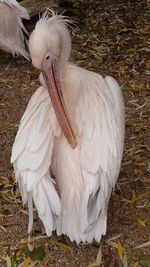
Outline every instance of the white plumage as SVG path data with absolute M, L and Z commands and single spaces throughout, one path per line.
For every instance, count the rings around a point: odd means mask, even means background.
M 55 15 L 52 11 L 52 18 L 45 16 L 40 19 L 30 37 L 29 43 L 29 47 L 33 64 L 38 68 L 42 68 L 42 63 L 45 57 L 50 54 L 57 58 L 59 63 L 59 71 L 60 81 L 67 110 L 70 116 L 70 121 L 74 131 L 77 144 L 73 150 L 64 135 L 60 127 L 55 114 L 43 76 L 40 76 L 41 85 L 32 97 L 22 118 L 12 151 L 12 156 L 11 160 L 14 165 L 17 180 L 21 191 L 24 204 L 28 202 L 29 212 L 29 225 L 28 232 L 31 232 L 33 222 L 32 205 L 32 198 L 39 214 L 39 216 L 45 227 L 47 235 L 51 235 L 52 231 L 56 229 L 58 235 L 64 234 L 68 235 L 71 241 L 75 240 L 78 243 L 82 241 L 92 242 L 94 240 L 100 241 L 102 235 L 105 235 L 107 226 L 107 209 L 111 193 L 114 187 L 118 177 L 122 158 L 124 137 L 124 105 L 121 91 L 117 82 L 111 77 L 104 78 L 98 74 L 81 68 L 69 63 L 68 60 L 71 48 L 71 42 L 69 33 L 66 24 L 68 21 L 62 16 Z M 51 179 L 54 174 L 55 180 Z M 38 41 L 38 48 L 36 45 Z
M 9 52 L 13 54 L 13 56 L 16 55 L 18 56 L 19 54 L 23 56 L 27 59 L 29 59 L 29 54 L 25 49 L 24 40 L 25 42 L 24 33 L 28 34 L 22 22 L 22 19 L 29 19 L 29 15 L 26 9 L 19 4 L 16 0 L 0 0 L 0 49 L 5 50 L 3 51 Z

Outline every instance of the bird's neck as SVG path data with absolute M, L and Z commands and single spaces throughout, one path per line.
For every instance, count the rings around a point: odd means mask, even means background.
M 62 36 L 61 34 L 61 46 L 60 61 L 60 76 L 62 76 L 64 74 L 65 68 L 68 63 L 69 58 L 71 53 L 71 39 L 70 34 L 66 29 L 65 34 L 64 32 Z

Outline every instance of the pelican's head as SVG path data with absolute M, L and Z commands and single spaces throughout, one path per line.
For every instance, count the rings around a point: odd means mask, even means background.
M 29 41 L 29 48 L 32 61 L 33 65 L 38 68 L 42 70 L 43 75 L 55 112 L 61 128 L 65 136 L 72 148 L 75 148 L 76 144 L 74 135 L 67 112 L 64 101 L 61 87 L 60 76 L 62 77 L 63 75 L 64 66 L 68 60 L 71 50 L 71 40 L 69 32 L 66 25 L 69 21 L 64 16 L 55 14 L 53 11 L 50 11 L 52 16 L 50 18 L 47 12 L 37 23 L 34 30 L 31 34 Z
M 65 16 L 55 14 L 53 10 L 49 10 L 45 12 L 45 13 L 37 23 L 34 30 L 33 31 L 30 36 L 29 41 L 29 49 L 33 65 L 37 68 L 41 69 L 43 60 L 47 57 L 47 55 L 51 56 L 51 58 L 52 62 L 54 58 L 56 58 L 58 62 L 58 64 L 60 64 L 62 68 L 68 60 L 70 55 L 71 49 L 71 39 L 70 34 L 67 28 L 67 23 L 68 25 L 69 21 Z

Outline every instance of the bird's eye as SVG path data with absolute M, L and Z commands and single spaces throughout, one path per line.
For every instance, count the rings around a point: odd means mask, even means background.
M 46 60 L 50 59 L 49 58 L 49 56 L 46 56 Z

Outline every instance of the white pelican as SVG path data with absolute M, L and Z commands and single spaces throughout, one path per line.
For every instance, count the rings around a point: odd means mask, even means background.
M 25 40 L 23 31 L 27 34 L 27 32 L 22 22 L 22 19 L 29 19 L 29 15 L 26 9 L 19 4 L 16 0 L 0 0 L 0 49 L 5 50 L 3 51 L 9 52 L 13 54 L 13 56 L 16 55 L 18 56 L 19 54 L 23 56 L 27 59 L 29 59 L 29 55 L 25 49 L 24 42 Z
M 94 239 L 100 242 L 101 236 L 106 234 L 107 214 L 107 209 L 111 193 L 114 187 L 118 177 L 122 158 L 124 137 L 124 105 L 121 91 L 119 85 L 113 78 L 108 76 L 104 78 L 98 74 L 76 66 L 68 62 L 71 50 L 71 40 L 69 32 L 67 28 L 68 19 L 61 15 L 57 15 L 52 11 L 51 18 L 47 14 L 38 21 L 29 39 L 29 48 L 33 65 L 43 71 L 40 77 L 41 85 L 32 97 L 22 118 L 20 125 L 13 147 L 11 160 L 14 166 L 17 181 L 21 190 L 23 204 L 28 203 L 29 215 L 29 219 L 28 232 L 31 233 L 33 222 L 32 199 L 37 209 L 38 214 L 44 225 L 47 235 L 50 236 L 55 229 L 58 235 L 67 234 L 71 241 L 82 242 L 92 242 Z M 51 179 L 54 175 L 55 179 Z

